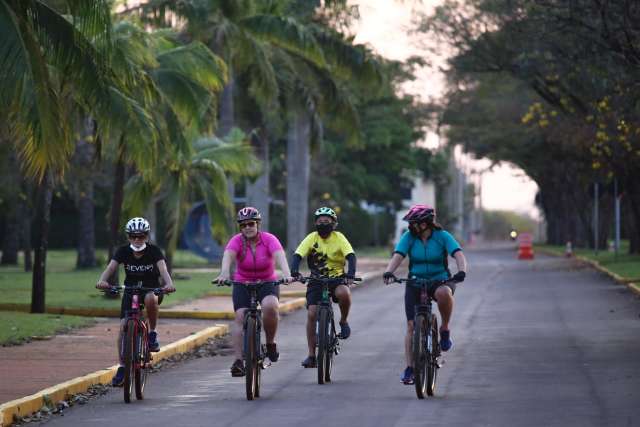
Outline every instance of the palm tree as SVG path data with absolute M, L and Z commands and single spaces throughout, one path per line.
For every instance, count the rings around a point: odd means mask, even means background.
M 18 149 L 24 161 L 24 168 L 28 174 L 38 178 L 40 185 L 37 193 L 35 234 L 37 243 L 35 250 L 35 266 L 33 271 L 31 311 L 42 313 L 45 307 L 45 269 L 51 195 L 54 176 L 63 173 L 68 162 L 73 146 L 68 127 L 69 121 L 61 97 L 63 88 L 71 83 L 88 105 L 94 105 L 105 96 L 107 67 L 105 52 L 110 46 L 110 15 L 109 2 L 105 0 L 92 1 L 70 0 L 63 1 L 64 9 L 61 13 L 41 0 L 0 0 L 0 110 L 5 116 L 9 116 L 21 143 Z
M 358 85 L 368 87 L 373 93 L 382 86 L 382 73 L 379 65 L 363 46 L 354 46 L 343 37 L 329 29 L 310 24 L 314 37 L 323 49 L 323 54 L 327 62 L 327 66 L 320 66 L 301 58 L 292 57 L 285 62 L 290 65 L 290 71 L 283 74 L 288 90 L 283 98 L 285 103 L 284 108 L 288 124 L 287 129 L 287 171 L 286 194 L 287 216 L 287 246 L 290 253 L 298 242 L 302 240 L 307 231 L 309 204 L 309 180 L 311 164 L 311 146 L 313 141 L 322 140 L 322 128 L 327 125 L 344 136 L 344 141 L 348 144 L 361 144 L 361 138 L 359 117 L 348 87 Z
M 170 266 L 177 246 L 179 234 L 192 200 L 204 199 L 212 224 L 214 236 L 221 240 L 227 236 L 230 210 L 232 206 L 227 189 L 227 175 L 236 176 L 247 176 L 259 171 L 257 159 L 252 155 L 250 146 L 245 142 L 246 138 L 240 130 L 234 128 L 223 141 L 215 136 L 203 136 L 195 138 L 191 144 L 180 145 L 166 152 L 156 173 L 147 180 L 138 175 L 131 178 L 127 185 L 127 198 L 125 204 L 129 212 L 142 212 L 151 200 L 157 199 L 162 201 L 167 218 L 167 238 L 166 255 Z
M 263 214 L 263 225 L 268 228 L 269 216 L 269 140 L 264 117 L 277 108 L 278 97 L 281 91 L 273 58 L 277 51 L 283 51 L 303 58 L 319 66 L 325 66 L 324 56 L 320 48 L 305 26 L 287 14 L 290 0 L 259 1 L 255 0 L 222 0 L 213 2 L 153 0 L 137 9 L 155 25 L 163 25 L 167 19 L 166 11 L 170 11 L 185 19 L 187 23 L 186 31 L 189 37 L 204 42 L 227 62 L 229 69 L 229 80 L 223 91 L 220 104 L 220 125 L 217 133 L 224 136 L 235 126 L 240 125 L 251 132 L 256 153 L 264 165 L 262 175 L 255 180 L 246 182 L 247 202 L 257 207 Z M 249 98 L 258 113 L 238 119 L 238 103 L 245 103 Z

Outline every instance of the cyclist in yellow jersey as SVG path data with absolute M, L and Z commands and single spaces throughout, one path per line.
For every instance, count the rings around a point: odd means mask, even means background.
M 326 207 L 321 207 L 314 212 L 316 231 L 308 234 L 298 247 L 293 255 L 291 273 L 292 277 L 299 277 L 299 263 L 306 256 L 311 274 L 332 277 L 345 277 L 346 285 L 340 285 L 330 286 L 329 290 L 332 300 L 338 303 L 341 315 L 340 322 L 340 338 L 345 339 L 350 336 L 350 328 L 347 319 L 351 304 L 351 293 L 349 288 L 353 283 L 356 267 L 356 258 L 352 246 L 343 234 L 335 230 L 337 223 L 337 215 L 333 209 Z M 315 352 L 316 341 L 315 328 L 318 306 L 322 292 L 320 286 L 308 286 L 306 296 L 308 313 L 306 326 L 308 347 L 308 356 L 301 364 L 306 368 L 313 368 L 317 366 Z M 345 274 L 345 264 L 349 265 Z

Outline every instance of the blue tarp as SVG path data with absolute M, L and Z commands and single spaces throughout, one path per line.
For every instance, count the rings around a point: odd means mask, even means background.
M 213 239 L 211 232 L 211 223 L 204 202 L 197 202 L 192 208 L 188 215 L 187 221 L 183 233 L 183 240 L 189 250 L 198 255 L 210 261 L 211 262 L 221 260 L 224 249 Z

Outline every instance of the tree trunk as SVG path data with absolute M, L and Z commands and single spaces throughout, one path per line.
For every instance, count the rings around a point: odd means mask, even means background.
M 74 173 L 76 192 L 75 196 L 78 213 L 77 236 L 77 257 L 76 268 L 94 268 L 97 264 L 95 254 L 95 217 L 93 160 L 95 153 L 95 145 L 92 141 L 95 136 L 95 122 L 91 117 L 87 117 L 83 120 L 82 127 L 83 134 L 76 144 L 76 150 L 72 161 L 75 167 Z
M 224 88 L 221 96 L 220 107 L 220 114 L 219 125 L 217 133 L 223 139 L 231 130 L 234 126 L 235 122 L 234 117 L 234 104 L 235 82 L 233 76 L 231 67 L 229 67 L 229 79 L 228 83 Z M 236 198 L 236 190 L 234 181 L 227 176 L 227 188 L 233 208 Z M 235 225 L 235 215 L 230 218 L 230 222 L 226 225 L 232 230 Z
M 0 265 L 17 265 L 21 230 L 21 223 L 20 219 L 23 214 L 20 209 L 24 195 L 15 190 L 20 188 L 21 178 L 20 170 L 16 152 L 15 150 L 9 150 L 6 160 L 2 166 L 7 168 L 3 173 L 5 181 L 3 185 L 10 190 L 5 200 L 7 208 L 6 213 L 6 220 L 4 234 L 4 238 L 2 242 L 2 256 L 0 260 Z
M 25 214 L 23 222 L 22 246 L 24 254 L 24 271 L 29 272 L 33 270 L 32 250 L 31 237 L 31 216 Z
M 112 196 L 112 204 L 110 214 L 110 238 L 108 250 L 108 260 L 111 260 L 118 245 L 121 230 L 120 229 L 120 219 L 124 197 L 125 169 L 125 136 L 122 134 L 119 144 L 119 151 L 115 169 L 114 184 L 114 188 Z M 119 270 L 116 271 L 109 280 L 109 284 L 116 285 L 119 281 Z
M 286 189 L 287 231 L 287 248 L 290 255 L 296 247 L 304 237 L 307 231 L 309 194 L 310 162 L 310 143 L 311 121 L 309 113 L 305 109 L 291 113 L 287 135 L 287 151 L 286 164 L 287 168 Z
M 48 236 L 50 221 L 50 212 L 52 199 L 53 181 L 50 171 L 46 171 L 43 179 L 40 183 L 38 187 L 36 202 L 35 227 L 35 239 L 36 243 L 35 252 L 35 260 L 32 278 L 32 290 L 31 313 L 45 313 L 45 287 L 46 265 L 46 258 L 48 243 Z
M 263 168 L 262 173 L 253 183 L 247 181 L 246 186 L 246 195 L 247 199 L 246 204 L 257 208 L 261 212 L 262 220 L 261 227 L 265 230 L 269 230 L 269 207 L 270 203 L 269 174 L 270 169 L 269 156 L 269 141 L 265 134 L 257 135 L 252 138 L 252 142 L 254 147 L 256 156 L 261 160 Z

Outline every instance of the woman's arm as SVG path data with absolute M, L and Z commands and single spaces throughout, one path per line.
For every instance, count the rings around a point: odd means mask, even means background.
M 106 268 L 100 276 L 95 288 L 102 289 L 108 289 L 111 285 L 107 281 L 114 273 L 117 269 L 119 265 L 116 261 L 112 259 L 109 263 Z
M 392 279 L 387 273 L 393 274 L 402 262 L 404 260 L 404 256 L 397 252 L 394 252 L 385 271 L 384 280 L 386 284 L 390 283 Z
M 236 252 L 228 249 L 225 249 L 224 251 L 219 275 L 216 281 L 222 281 L 230 279 L 230 270 L 231 266 L 236 260 L 237 255 Z
M 164 283 L 163 289 L 168 293 L 174 292 L 176 290 L 174 286 L 171 278 L 168 271 L 165 260 L 158 260 L 157 264 L 160 274 L 163 279 Z
M 467 263 L 466 258 L 461 250 L 459 250 L 454 253 L 454 258 L 456 261 L 458 272 L 462 271 L 466 273 L 467 267 Z
M 277 265 L 281 271 L 283 278 L 287 279 L 291 278 L 291 273 L 286 257 L 284 250 L 279 250 L 274 253 L 274 257 Z

